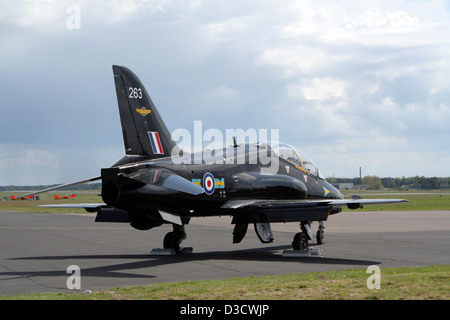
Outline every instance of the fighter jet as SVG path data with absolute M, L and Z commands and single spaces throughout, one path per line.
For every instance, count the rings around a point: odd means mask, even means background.
M 182 240 L 186 238 L 185 226 L 193 217 L 229 216 L 234 227 L 232 243 L 239 243 L 247 233 L 249 223 L 253 224 L 255 232 L 262 243 L 270 243 L 274 239 L 270 223 L 299 222 L 301 230 L 293 237 L 292 246 L 294 250 L 305 250 L 314 238 L 310 223 L 316 221 L 319 225 L 316 235 L 316 244 L 324 243 L 324 222 L 330 216 L 341 212 L 343 207 L 358 209 L 366 205 L 405 202 L 401 199 L 383 199 L 371 200 L 358 198 L 347 199 L 323 177 L 315 164 L 297 148 L 290 145 L 277 142 L 236 143 L 208 153 L 209 159 L 197 153 L 187 154 L 177 146 L 143 84 L 133 72 L 123 66 L 113 66 L 113 71 L 125 149 L 125 156 L 110 167 L 102 169 L 99 176 L 39 191 L 41 193 L 77 184 L 100 180 L 102 184 L 101 196 L 104 203 L 95 204 L 63 205 L 73 207 L 82 207 L 89 211 L 97 211 L 96 222 L 128 222 L 135 229 L 148 230 L 166 223 L 172 224 L 173 228 L 163 239 L 163 248 L 179 250 Z

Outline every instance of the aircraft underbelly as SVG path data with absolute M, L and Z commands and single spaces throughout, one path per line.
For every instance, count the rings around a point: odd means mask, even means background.
M 325 221 L 328 219 L 329 211 L 329 207 L 310 207 L 308 208 L 297 208 L 293 209 L 283 208 L 285 209 L 277 208 L 267 208 L 244 210 L 238 210 L 233 216 L 233 224 L 250 223 L 260 223 L 283 222 L 319 221 Z

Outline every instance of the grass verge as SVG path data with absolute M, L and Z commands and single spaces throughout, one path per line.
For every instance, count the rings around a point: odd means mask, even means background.
M 119 287 L 113 289 L 88 293 L 80 292 L 68 293 L 48 293 L 0 297 L 0 299 L 21 300 L 162 300 L 448 300 L 450 296 L 450 265 L 445 265 L 425 267 L 382 268 L 380 278 L 380 289 L 367 289 L 367 280 L 372 274 L 365 269 L 354 270 L 350 269 L 335 271 L 269 276 L 214 280 L 192 281 L 165 284 L 161 283 L 143 286 Z

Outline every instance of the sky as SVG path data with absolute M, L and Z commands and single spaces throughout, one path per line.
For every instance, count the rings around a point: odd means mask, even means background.
M 25 185 L 65 183 L 99 175 L 101 168 L 110 166 L 125 155 L 111 65 L 122 65 L 131 69 L 142 81 L 170 131 L 181 129 L 193 130 L 195 121 L 202 121 L 203 130 L 214 128 L 224 132 L 228 129 L 278 129 L 280 141 L 296 146 L 308 154 L 326 177 L 357 177 L 361 166 L 363 176 L 376 175 L 381 177 L 450 176 L 450 1 L 433 0 L 365 1 L 218 0 L 78 1 L 0 1 L 0 185 Z

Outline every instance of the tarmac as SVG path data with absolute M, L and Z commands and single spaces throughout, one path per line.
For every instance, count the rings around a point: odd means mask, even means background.
M 389 267 L 411 267 L 450 264 L 450 211 L 346 212 L 331 216 L 325 223 L 325 243 L 319 246 L 312 240 L 310 247 L 321 249 L 321 255 L 308 257 L 282 257 L 282 251 L 291 249 L 292 238 L 300 229 L 297 223 L 287 223 L 271 224 L 275 242 L 264 244 L 260 242 L 251 225 L 242 243 L 232 244 L 232 232 L 231 217 L 192 218 L 190 224 L 186 226 L 187 238 L 181 246 L 194 248 L 192 253 L 169 256 L 149 254 L 152 249 L 162 247 L 163 236 L 173 228 L 168 224 L 148 231 L 138 231 L 124 223 L 94 223 L 95 214 L 63 214 L 4 211 L 0 210 L 0 296 L 44 292 L 66 292 L 97 290 L 107 290 L 120 286 L 144 285 L 158 283 L 298 273 L 300 278 L 303 273 L 344 269 L 365 269 L 374 264 L 382 269 Z M 76 266 L 79 270 L 80 289 L 69 289 L 70 276 L 75 275 L 69 266 Z M 313 234 L 318 228 L 317 223 L 312 223 Z

